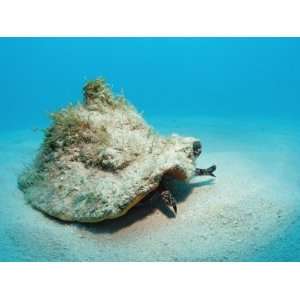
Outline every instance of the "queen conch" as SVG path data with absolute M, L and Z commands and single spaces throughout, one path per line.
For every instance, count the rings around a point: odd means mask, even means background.
M 161 195 L 163 200 L 177 212 L 176 201 L 172 195 L 164 185 L 164 178 L 169 177 L 187 181 L 196 175 L 209 175 L 214 176 L 215 166 L 205 169 L 197 169 L 195 163 L 201 152 L 201 143 L 193 137 L 183 137 L 176 135 L 168 137 L 162 137 L 153 130 L 127 101 L 121 96 L 114 96 L 111 90 L 102 78 L 87 83 L 84 87 L 84 99 L 82 104 L 70 106 L 52 114 L 52 124 L 46 131 L 44 140 L 32 165 L 24 170 L 18 181 L 19 187 L 24 193 L 25 199 L 35 208 L 47 214 L 63 221 L 96 222 L 120 217 L 143 199 L 151 192 L 158 191 Z

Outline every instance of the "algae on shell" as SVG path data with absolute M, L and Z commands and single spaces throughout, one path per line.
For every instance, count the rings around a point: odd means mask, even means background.
M 113 95 L 112 91 L 102 78 L 87 83 L 84 88 L 84 99 L 82 104 L 67 107 L 51 115 L 53 124 L 45 131 L 45 137 L 38 154 L 31 167 L 27 168 L 19 177 L 19 188 L 24 192 L 25 198 L 32 206 L 49 215 L 65 221 L 96 222 L 121 216 L 159 186 L 164 176 L 173 176 L 181 180 L 188 180 L 195 175 L 195 163 L 196 157 L 193 151 L 193 145 L 197 140 L 191 137 L 183 137 L 175 135 L 168 137 L 162 137 L 155 132 L 123 97 Z

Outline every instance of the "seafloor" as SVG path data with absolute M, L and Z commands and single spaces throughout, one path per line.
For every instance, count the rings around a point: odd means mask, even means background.
M 195 178 L 190 185 L 179 184 L 173 192 L 178 201 L 178 216 L 174 218 L 172 212 L 163 206 L 157 197 L 133 209 L 125 216 L 119 219 L 92 225 L 86 225 L 63 223 L 50 218 L 35 210 L 25 203 L 22 194 L 17 187 L 17 177 L 26 164 L 32 160 L 42 140 L 41 132 L 31 130 L 17 131 L 0 131 L 0 261 L 300 261 L 300 177 L 299 172 L 300 122 L 293 120 L 253 118 L 249 117 L 238 118 L 179 117 L 149 118 L 150 123 L 160 132 L 164 134 L 176 133 L 198 137 L 202 142 L 204 150 L 198 161 L 198 166 L 207 167 L 214 163 L 218 166 L 216 179 L 206 178 Z

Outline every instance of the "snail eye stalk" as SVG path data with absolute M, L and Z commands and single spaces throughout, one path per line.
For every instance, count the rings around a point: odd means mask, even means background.
M 201 154 L 202 150 L 202 147 L 200 141 L 195 141 L 193 144 L 193 153 L 195 157 L 197 157 Z

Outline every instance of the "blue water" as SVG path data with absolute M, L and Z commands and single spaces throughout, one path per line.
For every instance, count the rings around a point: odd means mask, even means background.
M 0 261 L 73 260 L 191 260 L 300 261 L 300 240 L 299 177 L 298 172 L 300 164 L 297 160 L 300 141 L 298 116 L 300 111 L 300 38 L 0 38 L 0 84 L 1 90 L 0 135 L 1 171 L 0 180 Z M 195 236 L 183 257 L 180 248 L 184 241 L 177 238 L 178 253 L 170 258 L 157 244 L 155 257 L 148 253 L 139 256 L 136 252 L 116 252 L 114 257 L 108 255 L 112 248 L 126 247 L 126 239 L 132 239 L 136 231 L 126 230 L 125 240 L 112 234 L 106 238 L 107 253 L 97 257 L 94 250 L 98 245 L 92 238 L 90 249 L 82 249 L 75 254 L 70 249 L 79 246 L 82 240 L 76 239 L 77 227 L 71 228 L 67 235 L 74 235 L 71 246 L 64 245 L 64 239 L 57 243 L 56 237 L 60 236 L 62 225 L 46 218 L 23 203 L 22 194 L 16 189 L 16 177 L 24 164 L 31 161 L 42 139 L 41 134 L 30 131 L 35 128 L 45 128 L 48 124 L 48 113 L 56 110 L 71 102 L 75 103 L 82 98 L 82 86 L 87 80 L 104 76 L 116 93 L 123 93 L 161 133 L 176 132 L 204 137 L 205 151 L 209 153 L 208 161 L 219 158 L 221 165 L 219 174 L 227 175 L 221 167 L 232 160 L 241 176 L 248 174 L 250 168 L 267 168 L 262 177 L 253 171 L 253 177 L 267 189 L 266 193 L 275 191 L 269 181 L 276 179 L 277 195 L 262 207 L 270 205 L 283 221 L 274 221 L 266 208 L 266 218 L 268 225 L 264 225 L 264 218 L 260 215 L 261 235 L 275 235 L 270 239 L 257 238 L 255 247 L 251 243 L 251 234 L 245 232 L 245 241 L 239 253 L 231 254 L 230 245 L 220 245 L 220 252 L 208 256 Z M 45 232 L 53 234 L 52 239 L 56 241 L 56 248 L 48 241 L 36 246 L 36 240 L 41 240 Z M 224 195 L 221 182 L 215 184 L 215 190 L 207 191 L 214 195 Z M 230 193 L 237 189 L 238 199 L 245 199 L 240 187 L 233 186 Z M 38 221 L 42 223 L 26 231 L 26 227 Z M 212 228 L 213 235 L 218 229 L 214 221 Z M 101 230 L 96 239 L 102 239 Z M 207 241 L 206 250 L 210 247 Z M 249 193 L 256 189 L 250 188 Z
M 81 99 L 81 85 L 88 79 L 103 76 L 112 84 L 115 91 L 119 92 L 123 89 L 128 99 L 147 115 L 174 114 L 242 115 L 247 114 L 264 116 L 281 115 L 287 117 L 298 117 L 299 109 L 300 81 L 300 39 L 294 38 L 132 38 L 94 38 L 88 39 L 71 38 L 67 39 L 35 38 L 23 38 L 11 39 L 1 38 L 0 43 L 0 77 L 2 105 L 0 123 L 0 129 L 38 126 L 44 122 L 46 113 L 52 111 L 69 102 Z

